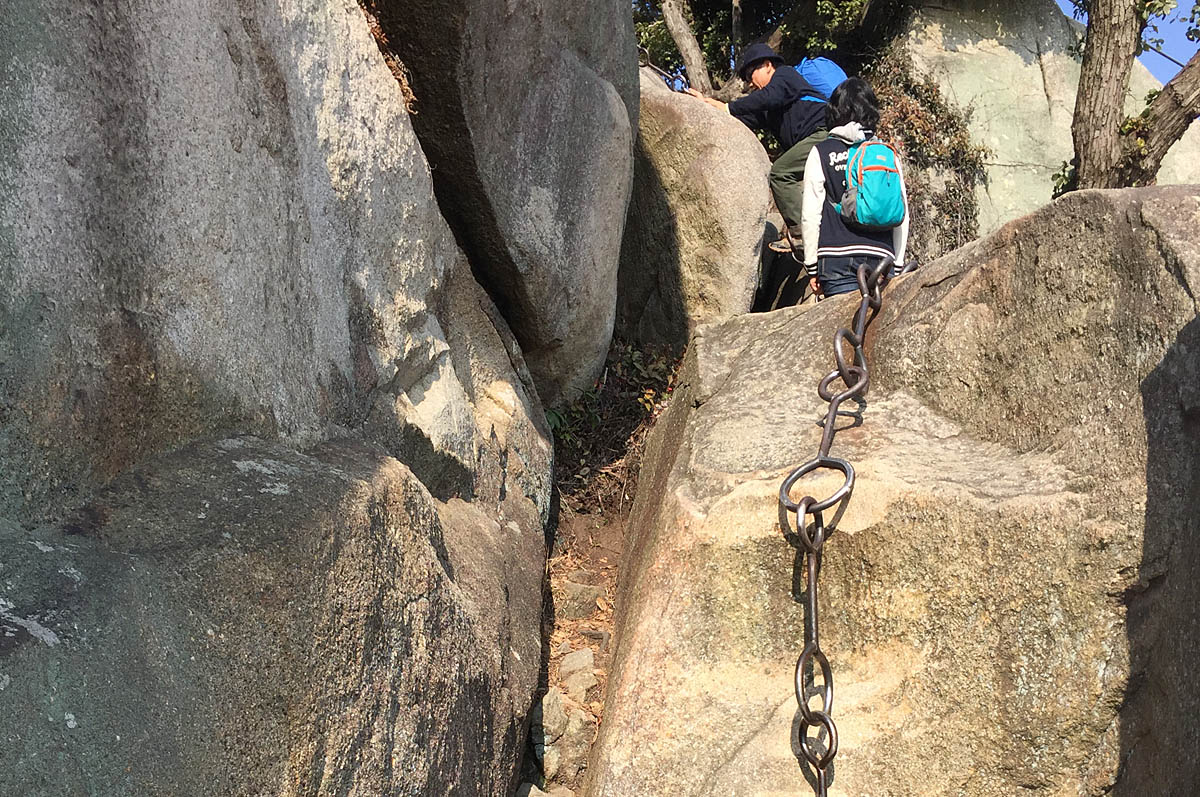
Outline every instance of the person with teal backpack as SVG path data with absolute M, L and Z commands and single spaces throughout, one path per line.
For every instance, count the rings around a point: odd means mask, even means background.
M 814 293 L 831 295 L 857 290 L 857 272 L 860 265 L 875 266 L 884 258 L 892 258 L 896 265 L 893 273 L 898 273 L 906 255 L 909 222 L 906 191 L 900 161 L 891 147 L 874 136 L 879 123 L 878 103 L 871 86 L 860 78 L 849 78 L 835 89 L 828 104 L 826 122 L 830 131 L 829 138 L 813 147 L 805 168 L 802 220 L 804 244 L 804 261 Z

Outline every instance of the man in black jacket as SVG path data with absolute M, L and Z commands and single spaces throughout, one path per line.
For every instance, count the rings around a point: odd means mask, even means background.
M 769 131 L 775 135 L 784 150 L 770 169 L 769 180 L 776 204 L 786 225 L 780 240 L 769 245 L 773 250 L 784 252 L 800 249 L 804 170 L 809 153 L 815 145 L 829 136 L 825 128 L 825 102 L 817 98 L 819 93 L 765 43 L 746 47 L 738 73 L 743 80 L 753 85 L 756 90 L 727 104 L 705 97 L 691 88 L 687 92 L 716 107 L 725 110 L 751 128 Z

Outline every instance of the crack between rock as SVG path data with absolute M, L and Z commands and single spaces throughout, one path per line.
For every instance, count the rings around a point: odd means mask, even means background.
M 792 319 L 780 321 L 767 331 L 758 339 L 750 340 L 737 350 L 736 355 L 731 360 L 740 359 L 741 355 L 745 353 L 748 348 L 757 342 L 770 339 L 791 323 Z M 710 392 L 701 397 L 697 397 L 698 405 L 702 405 L 722 393 L 733 375 L 733 368 L 730 368 L 721 380 L 719 385 Z M 701 336 L 696 336 L 698 340 Z
M 1144 206 L 1138 209 L 1141 225 L 1153 235 L 1154 247 L 1162 261 L 1165 269 L 1177 282 L 1191 301 L 1194 311 L 1200 315 L 1200 302 L 1193 291 L 1178 257 L 1166 246 L 1161 233 L 1156 227 L 1146 222 Z
M 742 743 L 737 746 L 725 759 L 722 763 L 713 770 L 711 779 L 716 780 L 719 775 L 728 769 L 742 752 L 754 742 L 769 726 L 777 713 L 790 701 L 795 698 L 788 696 L 768 713 L 766 719 L 762 722 L 747 735 Z M 710 790 L 709 794 L 715 797 L 715 793 Z
M 1043 93 L 1046 99 L 1048 114 L 1053 114 L 1053 104 L 1050 92 L 1046 73 L 1046 69 L 1040 40 L 1035 40 L 1036 50 L 1036 59 L 1042 80 Z
M 935 287 L 951 279 L 961 277 L 963 272 L 956 271 L 932 282 L 923 282 L 921 286 L 923 288 Z

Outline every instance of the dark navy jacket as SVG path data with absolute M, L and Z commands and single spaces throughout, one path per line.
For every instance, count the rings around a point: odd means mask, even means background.
M 825 125 L 826 102 L 801 100 L 806 95 L 816 96 L 817 92 L 793 67 L 779 63 L 768 85 L 728 104 L 730 113 L 751 128 L 769 130 L 778 138 L 785 151 Z

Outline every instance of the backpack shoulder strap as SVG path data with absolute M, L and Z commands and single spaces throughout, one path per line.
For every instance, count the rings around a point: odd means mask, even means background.
M 859 141 L 849 145 L 850 154 L 847 163 L 847 184 L 849 187 L 851 175 L 854 177 L 854 184 L 861 184 L 862 180 L 862 163 L 866 146 L 870 140 Z

